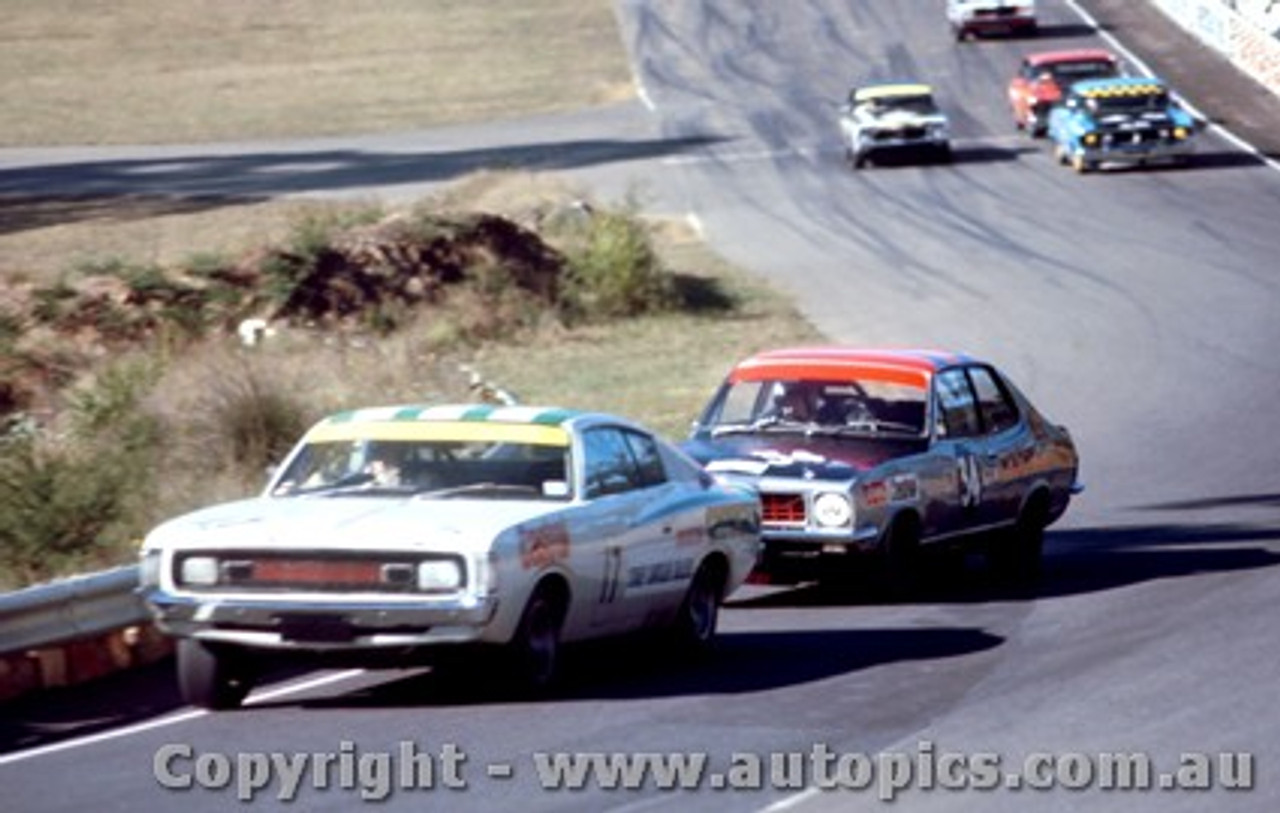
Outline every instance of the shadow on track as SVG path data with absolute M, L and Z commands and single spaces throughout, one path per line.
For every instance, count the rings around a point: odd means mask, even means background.
M 1114 528 L 1067 529 L 1048 532 L 1042 577 L 1033 585 L 1010 584 L 989 571 L 981 555 L 936 552 L 926 558 L 919 582 L 905 593 L 891 592 L 870 568 L 863 577 L 832 585 L 811 583 L 731 602 L 732 607 L 746 609 L 872 605 L 898 603 L 953 604 L 1019 601 L 1070 596 L 1115 589 L 1157 579 L 1189 577 L 1205 574 L 1248 571 L 1280 566 L 1280 554 L 1264 545 L 1280 539 L 1280 528 L 1234 523 L 1215 524 L 1151 524 Z M 1183 503 L 1160 508 L 1183 510 L 1189 507 L 1215 508 L 1240 504 L 1241 497 L 1195 504 Z M 1253 505 L 1280 500 L 1277 495 L 1248 498 Z
M 258 703 L 244 713 L 276 707 L 351 709 L 450 706 L 512 702 L 557 702 L 588 699 L 646 699 L 695 695 L 737 695 L 814 682 L 895 662 L 942 659 L 993 649 L 1004 639 L 979 629 L 895 629 L 817 630 L 722 633 L 711 652 L 692 660 L 680 660 L 660 636 L 636 635 L 577 645 L 566 650 L 563 681 L 549 693 L 533 698 L 525 697 L 490 672 L 477 669 L 421 672 L 345 694 L 326 698 Z
M 447 151 L 394 152 L 331 150 L 220 155 L 191 154 L 151 159 L 104 160 L 0 170 L 0 197 L 81 198 L 111 196 L 163 196 L 174 199 L 205 198 L 201 205 L 209 207 L 216 198 L 259 199 L 285 194 L 447 181 L 481 170 L 515 168 L 533 171 L 561 171 L 597 165 L 644 160 L 693 152 L 724 140 L 718 136 L 694 136 L 637 140 L 589 139 Z M 40 225 L 1 210 L 0 231 L 11 232 Z
M 1038 25 L 1037 38 L 1042 39 L 1064 39 L 1091 38 L 1098 35 L 1099 30 L 1092 26 L 1081 23 L 1043 24 Z M 1049 46 L 1040 50 L 1052 50 Z

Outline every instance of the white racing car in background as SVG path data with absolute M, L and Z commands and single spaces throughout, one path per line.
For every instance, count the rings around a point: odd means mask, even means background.
M 719 484 L 683 453 L 632 422 L 614 416 L 542 408 L 463 405 L 366 409 L 331 416 L 312 428 L 284 461 L 261 496 L 201 510 L 164 523 L 147 536 L 142 551 L 142 594 L 162 630 L 178 638 L 178 679 L 185 700 L 207 708 L 237 707 L 252 686 L 265 655 L 312 656 L 370 666 L 403 666 L 481 647 L 504 655 L 510 673 L 528 687 L 544 688 L 555 678 L 560 643 L 657 626 L 669 629 L 678 643 L 695 650 L 708 644 L 715 633 L 720 602 L 752 571 L 759 549 L 759 500 L 752 489 Z
M 951 153 L 948 117 L 935 103 L 932 87 L 918 83 L 870 84 L 853 89 L 841 111 L 839 122 L 846 160 L 854 170 L 863 167 L 866 162 L 892 154 L 903 155 L 923 155 L 942 161 L 950 161 Z

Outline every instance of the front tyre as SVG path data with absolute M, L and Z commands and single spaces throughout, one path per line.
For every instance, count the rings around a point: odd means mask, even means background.
M 179 688 L 184 701 L 192 705 L 211 710 L 225 710 L 239 707 L 253 686 L 254 676 L 252 664 L 247 655 L 237 650 L 206 644 L 198 640 L 184 639 L 178 642 L 176 655 Z
M 881 563 L 883 567 L 885 586 L 891 596 L 900 598 L 911 595 L 918 587 L 920 560 L 920 533 L 918 524 L 911 516 L 901 516 L 893 522 L 888 535 L 881 548 Z
M 534 693 L 545 693 L 557 682 L 560 670 L 561 629 L 563 624 L 564 610 L 562 603 L 556 600 L 554 593 L 544 586 L 537 589 L 526 606 L 508 652 L 519 688 Z

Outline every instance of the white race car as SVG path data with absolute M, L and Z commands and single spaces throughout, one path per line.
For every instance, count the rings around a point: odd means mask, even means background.
M 839 121 L 846 159 L 852 168 L 861 168 L 868 161 L 890 154 L 924 154 L 941 161 L 950 161 L 951 153 L 948 116 L 936 105 L 931 86 L 917 83 L 869 85 L 853 89 L 842 110 Z
M 303 437 L 258 497 L 215 506 L 168 521 L 149 533 L 142 548 L 142 594 L 160 628 L 178 638 L 177 677 L 185 700 L 210 709 L 236 707 L 250 690 L 265 656 L 312 656 L 370 666 L 399 666 L 480 649 L 497 652 L 526 687 L 543 688 L 555 679 L 560 644 L 657 625 L 669 628 L 676 641 L 693 649 L 707 646 L 715 632 L 720 604 L 750 573 L 759 553 L 759 500 L 752 489 L 720 484 L 675 447 L 622 417 L 545 408 L 460 405 L 372 408 L 338 414 L 321 421 Z
M 947 16 L 953 35 L 957 41 L 964 41 L 972 36 L 992 33 L 1036 35 L 1038 26 L 1035 0 L 947 0 Z

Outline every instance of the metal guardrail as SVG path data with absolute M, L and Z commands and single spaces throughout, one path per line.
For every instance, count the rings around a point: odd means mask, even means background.
M 0 595 L 0 655 L 37 647 L 49 646 L 101 634 L 149 621 L 150 617 L 135 591 L 139 583 L 139 567 L 134 565 L 71 578 Z

